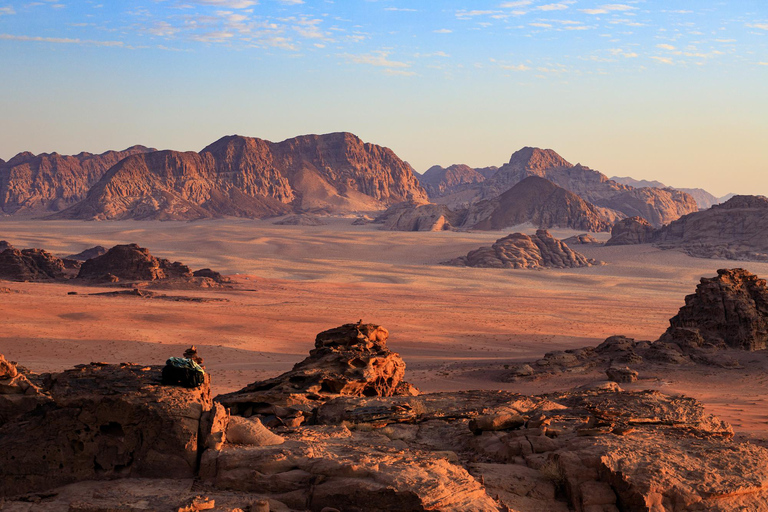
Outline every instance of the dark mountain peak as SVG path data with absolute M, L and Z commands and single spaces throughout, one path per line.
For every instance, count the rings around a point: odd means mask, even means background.
M 13 157 L 7 162 L 8 166 L 12 167 L 18 165 L 35 158 L 34 154 L 28 151 L 24 151 L 19 153 Z
M 753 208 L 768 209 L 768 198 L 761 195 L 735 195 L 724 203 L 714 206 L 715 208 L 722 209 L 730 209 Z

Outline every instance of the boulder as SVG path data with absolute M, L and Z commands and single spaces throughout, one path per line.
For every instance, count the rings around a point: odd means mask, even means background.
M 606 242 L 606 246 L 643 244 L 653 242 L 655 230 L 651 224 L 645 219 L 641 217 L 632 217 L 618 221 L 614 224 L 611 231 L 611 238 Z
M 347 324 L 318 334 L 315 341 L 315 347 L 306 359 L 296 364 L 292 370 L 272 379 L 253 383 L 236 392 L 218 396 L 217 400 L 230 409 L 233 415 L 258 415 L 269 427 L 276 418 L 278 424 L 300 424 L 312 415 L 313 409 L 325 399 L 340 395 L 351 396 L 388 396 L 414 393 L 416 389 L 404 382 L 405 364 L 401 357 L 387 348 L 388 331 L 379 325 L 359 323 Z
M 638 381 L 638 372 L 631 369 L 627 367 L 610 367 L 606 372 L 608 379 L 611 381 L 619 383 L 630 383 Z

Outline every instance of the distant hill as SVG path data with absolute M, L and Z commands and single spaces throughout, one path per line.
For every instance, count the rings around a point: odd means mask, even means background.
M 679 249 L 695 257 L 743 260 L 768 261 L 768 197 L 737 195 L 725 202 L 705 210 L 688 214 L 670 224 L 654 230 L 643 218 L 633 218 L 624 220 L 613 226 L 612 237 L 606 245 L 623 245 L 643 243 L 652 243 L 664 249 Z
M 387 148 L 365 143 L 351 133 L 333 133 L 324 135 L 306 135 L 276 143 L 256 138 L 228 135 L 199 152 L 154 151 L 126 158 L 110 169 L 91 189 L 83 201 L 54 216 L 58 218 L 97 219 L 196 219 L 222 216 L 267 217 L 293 212 L 330 213 L 382 209 L 391 204 L 411 199 L 425 201 L 426 195 L 409 166 Z
M 573 165 L 552 150 L 529 147 L 525 147 L 512 154 L 510 160 L 485 180 L 462 184 L 457 190 L 446 186 L 444 191 L 430 195 L 434 202 L 448 205 L 455 209 L 466 208 L 479 201 L 493 199 L 528 177 L 534 176 L 544 178 L 576 195 L 598 207 L 613 209 L 616 217 L 642 215 L 655 225 L 660 226 L 698 209 L 695 200 L 689 195 L 681 191 L 657 188 L 640 189 L 611 180 L 601 173 L 580 164 Z
M 664 188 L 672 188 L 686 193 L 693 197 L 697 204 L 699 210 L 705 210 L 716 204 L 724 203 L 736 194 L 729 194 L 719 198 L 705 190 L 700 188 L 682 188 L 668 187 L 664 184 L 658 181 L 638 180 L 628 177 L 612 177 L 611 179 L 617 182 L 637 188 L 645 188 L 649 187 Z
M 106 172 L 110 168 L 126 157 L 150 152 L 156 150 L 142 146 L 134 146 L 122 151 L 108 151 L 98 155 L 84 152 L 73 156 L 62 155 L 55 153 L 35 155 L 29 152 L 19 153 L 7 162 L 0 161 L 0 211 L 7 214 L 42 214 L 60 210 L 85 198 L 88 191 Z
M 585 201 L 577 195 L 543 178 L 530 176 L 495 198 L 478 202 L 470 207 L 463 223 L 464 227 L 486 230 L 497 230 L 529 222 L 540 228 L 562 227 L 594 232 L 609 231 L 612 223 L 617 217 Z
M 438 197 L 445 194 L 458 192 L 470 185 L 483 182 L 487 178 L 484 174 L 475 169 L 463 164 L 456 164 L 445 168 L 436 165 L 427 170 L 423 175 L 416 175 L 429 197 Z

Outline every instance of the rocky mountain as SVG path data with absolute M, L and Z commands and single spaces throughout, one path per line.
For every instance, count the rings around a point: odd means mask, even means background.
M 668 225 L 656 229 L 640 216 L 623 220 L 615 224 L 612 230 L 612 236 L 606 245 L 620 245 L 652 243 L 661 248 L 681 250 L 694 257 L 762 261 L 768 261 L 768 198 L 761 196 L 735 196 L 724 203 L 713 206 L 709 209 L 686 215 Z
M 701 188 L 673 188 L 688 194 L 693 197 L 697 204 L 699 210 L 707 209 L 714 205 L 727 201 L 733 194 L 719 198 Z M 610 179 L 619 183 L 637 188 L 659 188 L 663 189 L 674 187 L 669 187 L 659 181 L 639 180 L 629 177 L 613 177 Z
M 423 175 L 417 175 L 418 180 L 424 188 L 430 198 L 439 197 L 448 194 L 459 192 L 471 185 L 485 181 L 486 177 L 483 173 L 464 164 L 456 164 L 445 168 L 436 165 L 427 170 Z
M 464 227 L 486 230 L 496 230 L 528 222 L 542 228 L 562 227 L 595 232 L 608 231 L 617 217 L 614 213 L 593 206 L 577 195 L 543 178 L 530 176 L 495 198 L 478 202 L 470 207 L 463 223 Z
M 442 263 L 447 265 L 489 268 L 537 269 L 550 268 L 579 268 L 602 264 L 594 259 L 590 259 L 571 249 L 563 242 L 554 238 L 547 230 L 539 230 L 533 235 L 528 235 L 521 233 L 514 233 L 498 240 L 490 247 L 484 247 L 471 251 L 467 255 Z
M 483 199 L 493 199 L 528 177 L 535 176 L 544 178 L 573 193 L 596 206 L 614 210 L 617 218 L 628 216 L 642 215 L 655 225 L 659 226 L 676 219 L 683 215 L 697 210 L 697 206 L 693 198 L 682 192 L 669 189 L 645 188 L 634 188 L 609 179 L 603 174 L 580 164 L 573 165 L 552 150 L 529 147 L 525 147 L 513 154 L 508 163 L 502 166 L 489 178 L 479 183 L 464 186 L 461 190 L 443 195 L 434 201 L 456 208 L 464 208 Z
M 122 151 L 110 151 L 100 154 L 82 153 L 72 156 L 66 156 L 55 153 L 35 155 L 28 152 L 20 153 L 7 162 L 0 162 L 0 212 L 8 214 L 40 214 L 53 211 L 58 211 L 85 198 L 87 192 L 105 173 L 108 169 L 126 157 L 150 152 L 155 150 L 141 146 L 134 146 Z
M 82 202 L 58 214 L 56 218 L 108 219 L 194 219 L 223 216 L 254 217 L 276 216 L 294 211 L 335 212 L 381 209 L 391 204 L 410 199 L 425 200 L 426 195 L 409 166 L 387 148 L 365 143 L 349 132 L 296 137 L 279 143 L 239 136 L 226 136 L 197 153 L 191 152 L 160 151 L 131 156 L 112 168 L 92 188 Z

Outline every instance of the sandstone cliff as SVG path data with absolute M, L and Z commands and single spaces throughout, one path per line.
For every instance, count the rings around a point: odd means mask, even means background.
M 7 162 L 0 162 L 0 211 L 10 214 L 39 214 L 60 210 L 85 198 L 87 192 L 104 174 L 108 169 L 123 159 L 132 155 L 142 154 L 155 150 L 141 146 L 134 146 L 123 151 L 109 151 L 98 155 L 86 153 L 70 156 L 61 155 L 57 153 L 34 155 L 28 152 L 20 153 Z
M 575 194 L 564 189 L 543 178 L 532 176 L 525 179 L 494 199 L 479 202 L 471 206 L 463 223 L 463 227 L 470 227 L 474 229 L 495 230 L 529 222 L 541 228 L 562 227 L 595 232 L 608 231 L 614 218 L 611 214 L 588 203 Z
M 58 218 L 113 219 L 193 219 L 224 216 L 253 217 L 271 217 L 295 211 L 311 211 L 321 213 L 381 209 L 391 204 L 413 198 L 423 200 L 426 196 L 408 164 L 401 160 L 389 149 L 366 143 L 348 132 L 322 135 L 307 135 L 276 143 L 254 138 L 227 136 L 212 144 L 199 153 L 162 151 L 127 158 L 109 170 L 88 193 L 84 201 L 58 214 Z
M 445 168 L 438 166 L 434 166 L 429 169 L 422 175 L 418 177 L 421 184 L 431 199 L 448 194 L 455 193 L 468 188 L 468 185 L 476 184 L 485 181 L 486 177 L 483 173 L 464 164 L 455 164 Z

